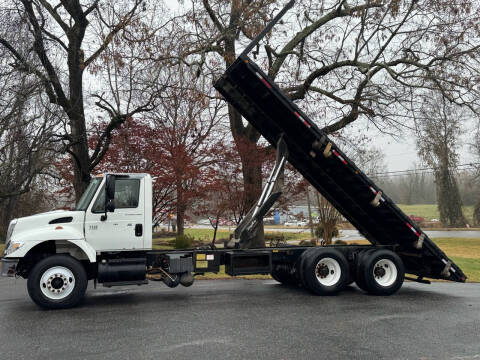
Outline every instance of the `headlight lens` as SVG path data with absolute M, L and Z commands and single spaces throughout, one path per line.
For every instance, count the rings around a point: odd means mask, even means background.
M 22 242 L 12 241 L 5 250 L 5 255 L 7 256 L 13 252 L 21 248 L 24 244 L 24 242 Z
M 5 251 L 5 254 L 8 255 L 7 252 L 10 246 L 9 242 L 13 232 L 16 224 L 17 224 L 17 219 L 13 219 L 10 223 L 7 231 Z

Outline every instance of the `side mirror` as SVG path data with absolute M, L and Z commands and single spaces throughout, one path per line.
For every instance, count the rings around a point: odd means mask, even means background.
M 111 175 L 107 175 L 106 179 L 105 192 L 105 214 L 101 216 L 101 221 L 103 221 L 107 220 L 107 212 L 114 212 L 115 208 L 114 200 L 115 194 L 115 176 Z
M 106 182 L 106 188 L 105 186 L 106 192 L 106 204 L 107 202 L 108 204 L 109 200 L 114 200 L 115 192 L 115 176 L 111 175 L 107 175 Z

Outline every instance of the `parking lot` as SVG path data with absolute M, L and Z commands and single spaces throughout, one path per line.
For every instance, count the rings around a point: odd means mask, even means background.
M 169 289 L 157 282 L 143 287 L 89 289 L 85 303 L 76 309 L 57 311 L 42 311 L 31 302 L 26 292 L 26 280 L 0 278 L 0 355 L 2 359 L 216 359 L 436 359 L 480 359 L 480 284 L 436 283 L 430 286 L 407 282 L 397 295 L 390 297 L 377 297 L 365 295 L 353 285 L 335 297 L 317 297 L 296 288 L 286 288 L 271 280 L 242 280 L 198 281 L 190 288 Z

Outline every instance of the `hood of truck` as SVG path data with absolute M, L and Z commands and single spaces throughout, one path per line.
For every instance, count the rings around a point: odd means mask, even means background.
M 71 211 L 57 210 L 25 217 L 18 218 L 14 229 L 11 236 L 11 241 L 34 241 L 57 240 L 79 240 L 84 238 L 84 225 L 85 211 Z

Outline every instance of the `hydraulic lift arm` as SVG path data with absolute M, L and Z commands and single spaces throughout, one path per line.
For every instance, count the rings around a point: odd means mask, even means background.
M 263 218 L 280 196 L 282 192 L 284 181 L 284 165 L 288 156 L 288 149 L 282 135 L 277 143 L 276 162 L 267 182 L 262 191 L 261 195 L 256 203 L 238 225 L 234 232 L 234 238 L 226 245 L 231 248 L 238 247 L 256 236 L 263 222 Z M 295 4 L 295 0 L 291 0 L 285 6 L 250 43 L 244 50 L 240 56 L 247 56 L 260 41 L 266 36 L 284 15 Z
M 264 217 L 282 193 L 284 182 L 284 166 L 288 156 L 288 152 L 287 145 L 281 136 L 277 143 L 276 152 L 276 162 L 257 202 L 242 220 L 234 231 L 234 238 L 229 242 L 228 247 L 238 247 L 255 237 L 262 223 Z

